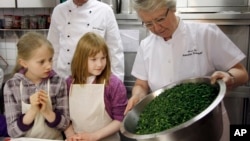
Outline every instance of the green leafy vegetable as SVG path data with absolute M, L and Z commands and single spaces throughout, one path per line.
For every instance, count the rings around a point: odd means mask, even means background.
M 211 85 L 207 83 L 182 83 L 164 91 L 158 96 L 151 101 L 145 108 L 140 115 L 138 123 L 136 129 L 136 134 L 147 134 L 156 133 L 171 128 L 187 121 L 200 113 L 204 110 L 211 104 L 218 94 L 219 88 Z

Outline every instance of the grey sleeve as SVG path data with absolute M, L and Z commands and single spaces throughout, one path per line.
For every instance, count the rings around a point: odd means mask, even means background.
M 0 67 L 0 88 L 1 88 L 3 83 L 4 77 L 4 73 L 2 69 Z

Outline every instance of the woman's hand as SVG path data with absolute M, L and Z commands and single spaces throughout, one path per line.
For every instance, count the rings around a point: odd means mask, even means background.
M 211 83 L 213 84 L 217 81 L 215 80 L 222 79 L 224 81 L 228 89 L 232 89 L 233 86 L 235 82 L 234 82 L 235 80 L 234 79 L 229 73 L 221 71 L 217 71 L 213 73 L 211 77 Z
M 140 101 L 140 97 L 137 95 L 133 95 L 128 101 L 126 108 L 124 112 L 124 116 L 125 115 Z

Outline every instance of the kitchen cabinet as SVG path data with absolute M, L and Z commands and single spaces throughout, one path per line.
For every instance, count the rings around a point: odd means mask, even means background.
M 15 8 L 16 6 L 15 0 L 0 0 L 0 8 Z
M 59 3 L 61 2 L 58 0 L 0 0 L 0 8 L 52 8 L 54 7 Z
M 17 8 L 38 8 L 51 7 L 55 7 L 57 3 L 57 0 L 17 0 Z

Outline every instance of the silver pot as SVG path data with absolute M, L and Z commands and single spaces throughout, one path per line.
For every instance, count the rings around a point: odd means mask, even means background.
M 226 90 L 226 85 L 221 79 L 216 82 L 220 89 L 218 95 L 212 103 L 202 112 L 191 119 L 181 124 L 170 129 L 164 130 L 164 131 L 152 134 L 141 135 L 135 134 L 135 131 L 140 114 L 146 105 L 151 102 L 154 98 L 160 94 L 165 90 L 173 87 L 178 84 L 185 83 L 190 83 L 188 82 L 196 83 L 201 82 L 210 83 L 210 77 L 206 77 L 192 78 L 180 81 L 173 83 L 153 92 L 148 95 L 137 104 L 132 110 L 128 112 L 123 121 L 120 130 L 123 135 L 131 139 L 134 139 L 140 141 L 219 141 L 222 134 L 223 127 L 222 116 L 222 106 L 221 102 L 225 96 Z

